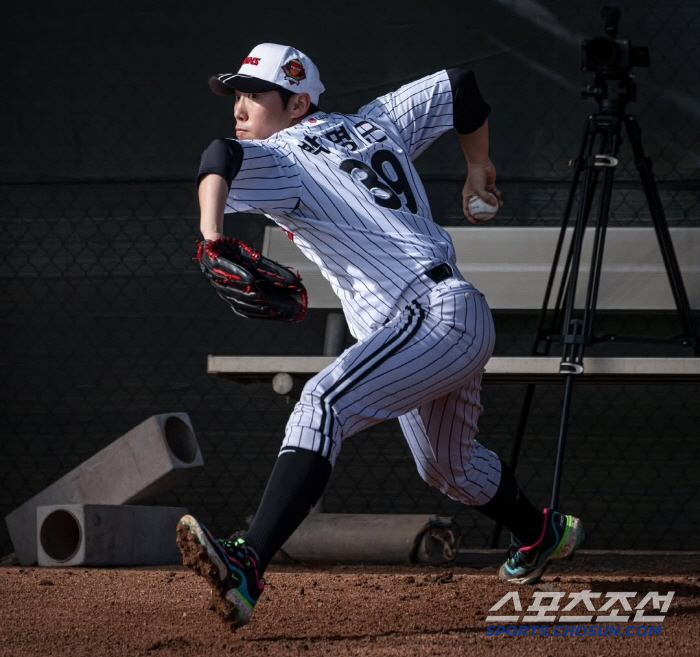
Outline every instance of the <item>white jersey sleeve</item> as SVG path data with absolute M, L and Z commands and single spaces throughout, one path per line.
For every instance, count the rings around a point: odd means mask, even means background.
M 272 140 L 260 141 L 251 140 L 239 142 L 243 150 L 243 157 L 240 169 L 232 182 L 226 205 L 229 212 L 285 213 L 293 210 L 299 202 L 301 189 L 300 177 L 294 160 L 285 146 Z
M 359 113 L 378 120 L 384 114 L 397 128 L 412 160 L 416 159 L 424 150 L 440 136 L 453 127 L 453 96 L 448 74 L 443 70 L 405 85 L 395 91 L 382 96 L 361 108 Z

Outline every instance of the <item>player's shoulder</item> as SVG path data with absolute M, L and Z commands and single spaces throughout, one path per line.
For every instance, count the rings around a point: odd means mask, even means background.
M 444 83 L 449 83 L 449 77 L 446 69 L 442 69 L 407 81 L 396 88 L 389 90 L 361 107 L 358 113 L 364 114 L 373 113 L 382 113 L 398 104 L 415 102 L 421 102 L 426 94 L 430 96 L 445 89 Z
M 289 128 L 264 139 L 256 140 L 243 140 L 239 142 L 244 149 L 245 157 L 258 166 L 278 166 L 285 170 L 290 176 L 296 165 L 296 158 L 294 152 L 296 140 L 288 135 Z

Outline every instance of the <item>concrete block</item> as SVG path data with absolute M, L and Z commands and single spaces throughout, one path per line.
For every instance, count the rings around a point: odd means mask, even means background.
M 414 514 L 335 514 L 322 512 L 310 514 L 296 530 L 273 559 L 274 563 L 284 563 L 290 560 L 295 563 L 312 563 L 323 562 L 395 564 L 417 563 L 433 565 L 442 565 L 455 559 L 461 538 L 461 532 L 452 518 Z
M 114 505 L 69 504 L 38 506 L 37 511 L 36 533 L 39 566 L 56 567 L 83 566 L 124 566 L 181 565 L 182 559 L 176 543 L 176 526 L 179 519 L 188 512 L 186 508 L 130 505 Z
M 36 495 L 6 516 L 6 522 L 19 563 L 23 565 L 31 565 L 37 562 L 37 507 L 58 504 L 129 504 L 142 502 L 172 488 L 174 484 L 183 481 L 203 466 L 203 460 L 189 416 L 184 412 L 154 415 L 138 425 Z

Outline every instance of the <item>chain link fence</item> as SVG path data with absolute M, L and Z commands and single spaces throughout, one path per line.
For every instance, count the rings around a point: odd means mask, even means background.
M 201 149 L 214 135 L 230 133 L 225 109 L 200 84 L 230 58 L 231 36 L 214 20 L 222 6 L 161 16 L 132 6 L 120 17 L 77 13 L 73 24 L 62 19 L 63 42 L 50 26 L 57 16 L 16 8 L 4 28 L 13 51 L 27 54 L 11 75 L 12 93 L 0 104 L 9 133 L 0 171 L 0 259 L 4 384 L 0 393 L 0 512 L 3 516 L 152 414 L 178 411 L 190 414 L 206 466 L 188 483 L 153 502 L 184 505 L 222 534 L 242 527 L 257 505 L 280 443 L 292 404 L 262 383 L 239 384 L 206 375 L 206 355 L 321 355 L 326 313 L 315 309 L 297 326 L 239 321 L 215 296 L 193 263 L 198 217 L 193 177 Z M 375 62 L 365 78 L 336 51 L 350 45 L 322 32 L 324 14 L 299 26 L 299 46 L 328 69 L 326 109 L 349 110 L 419 74 L 463 62 L 466 50 L 492 108 L 492 152 L 506 200 L 497 220 L 499 226 L 559 225 L 570 186 L 569 159 L 577 152 L 584 120 L 596 104 L 580 95 L 589 80 L 580 69 L 580 40 L 602 34 L 599 7 L 504 1 L 454 3 L 455 21 L 424 16 L 417 3 L 407 3 L 400 16 L 390 10 L 369 28 L 377 53 L 358 53 L 359 64 Z M 575 388 L 560 497 L 562 508 L 585 519 L 591 549 L 692 549 L 700 539 L 700 455 L 698 386 L 697 385 L 585 385 Z M 678 0 L 661 5 L 645 1 L 621 3 L 620 36 L 650 47 L 651 68 L 637 70 L 638 98 L 629 108 L 642 126 L 645 148 L 652 159 L 669 226 L 700 226 L 698 152 L 700 69 L 695 61 L 700 23 L 700 6 Z M 469 547 L 488 547 L 493 524 L 431 489 L 418 478 L 397 424 L 389 421 L 346 442 L 324 500 L 327 512 L 442 514 L 456 517 Z M 533 499 L 546 505 L 552 480 L 561 407 L 562 386 L 538 385 L 516 473 Z M 464 169 L 456 142 L 444 136 L 418 162 L 438 223 L 462 225 L 460 190 Z M 484 384 L 480 440 L 507 459 L 524 391 L 522 385 Z M 650 220 L 631 154 L 624 144 L 611 207 L 611 226 L 648 225 Z M 497 356 L 529 354 L 537 325 L 537 312 L 496 312 Z M 599 315 L 603 330 L 659 338 L 679 333 L 675 313 L 605 313 Z M 692 356 L 684 346 L 651 343 L 593 345 L 591 355 Z M 260 247 L 265 219 L 229 214 L 226 231 Z M 60 42 L 54 70 L 40 96 L 35 94 L 41 81 L 30 74 Z M 263 16 L 250 16 L 254 41 L 284 41 L 290 25 L 262 32 Z M 364 24 L 357 11 L 341 2 L 334 17 L 352 33 Z M 207 25 L 215 31 L 184 60 L 182 43 Z M 13 549 L 4 524 L 0 526 L 0 557 Z M 183 88 L 177 88 L 168 55 L 176 62 Z

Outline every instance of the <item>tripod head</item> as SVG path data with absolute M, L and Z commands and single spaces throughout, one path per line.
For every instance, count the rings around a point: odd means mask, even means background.
M 599 104 L 599 113 L 623 115 L 626 103 L 636 100 L 636 85 L 634 76 L 631 71 L 634 66 L 649 67 L 649 52 L 646 46 L 636 47 L 627 39 L 617 39 L 620 12 L 619 8 L 606 6 L 600 11 L 603 20 L 605 35 L 582 41 L 582 70 L 594 73 L 594 81 L 582 89 L 582 96 L 593 98 Z M 608 83 L 617 82 L 617 89 L 612 92 L 608 89 Z

